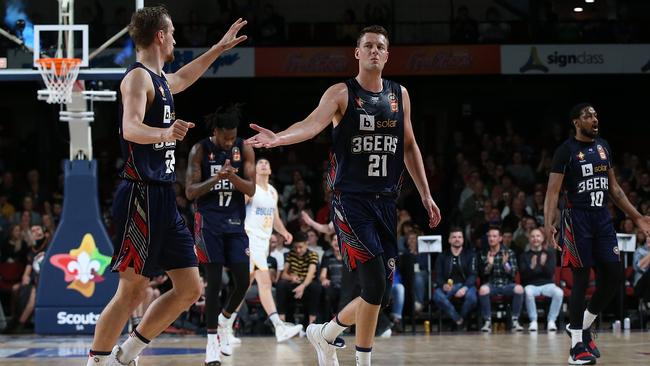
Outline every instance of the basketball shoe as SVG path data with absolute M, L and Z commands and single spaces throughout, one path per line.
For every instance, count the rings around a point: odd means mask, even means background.
M 307 328 L 306 334 L 309 341 L 316 350 L 318 359 L 318 366 L 339 366 L 338 358 L 336 353 L 337 349 L 341 349 L 345 347 L 345 343 L 342 338 L 338 337 L 331 343 L 324 339 L 322 334 L 322 330 L 326 323 L 324 324 L 310 324 Z
M 297 335 L 302 331 L 303 327 L 302 325 L 285 322 L 281 322 L 275 329 L 275 333 L 276 339 L 278 343 L 285 341 Z
M 207 342 L 206 347 L 205 366 L 217 366 L 221 365 L 220 352 L 220 348 L 218 340 L 218 336 L 216 342 Z
M 601 354 L 593 338 L 595 338 L 595 332 L 591 330 L 591 327 L 587 329 L 583 329 L 582 336 L 582 341 L 589 352 L 596 358 L 600 358 Z M 571 333 L 569 329 L 569 324 L 567 324 L 565 328 L 567 335 L 571 338 Z
M 138 361 L 139 357 L 137 357 L 127 363 L 123 363 L 119 358 L 122 354 L 123 352 L 120 346 L 116 345 L 113 349 L 110 356 L 109 357 L 108 366 L 138 366 Z
M 580 342 L 575 345 L 575 346 L 571 348 L 569 357 L 567 362 L 571 365 L 591 365 L 596 364 L 596 357 L 585 347 L 584 343 Z

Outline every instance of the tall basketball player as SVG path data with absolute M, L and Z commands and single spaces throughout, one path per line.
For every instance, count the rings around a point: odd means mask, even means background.
M 128 68 L 120 85 L 122 113 L 120 127 L 120 137 L 125 164 L 113 203 L 113 218 L 117 231 L 112 270 L 120 272 L 118 289 L 98 320 L 87 365 L 103 365 L 110 364 L 136 365 L 138 356 L 151 340 L 162 332 L 185 310 L 198 299 L 202 291 L 192 237 L 177 210 L 173 184 L 175 180 L 174 155 L 176 141 L 181 140 L 194 124 L 176 118 L 173 97 L 194 83 L 216 59 L 223 52 L 245 40 L 246 36 L 237 37 L 237 33 L 247 22 L 240 19 L 234 23 L 219 42 L 202 55 L 173 74 L 166 74 L 162 71 L 164 63 L 173 61 L 174 29 L 170 16 L 163 6 L 141 8 L 132 16 L 129 31 L 137 50 L 137 62 Z M 173 283 L 173 288 L 152 303 L 137 327 L 121 346 L 114 346 L 130 315 L 143 299 L 150 279 L 165 271 Z
M 608 143 L 599 136 L 599 122 L 596 110 L 590 103 L 582 103 L 573 107 L 570 113 L 571 122 L 575 130 L 575 136 L 568 139 L 555 150 L 544 206 L 545 228 L 547 240 L 554 246 L 559 247 L 555 240 L 558 202 L 560 190 L 565 194 L 559 224 L 560 230 L 559 235 L 562 246 L 562 266 L 572 268 L 573 284 L 569 306 L 570 323 L 566 327 L 571 339 L 571 346 L 568 364 L 595 364 L 600 353 L 591 335 L 591 326 L 599 313 L 603 310 L 621 286 L 622 276 L 616 233 L 607 205 L 608 198 L 629 217 L 645 235 L 650 235 L 650 217 L 641 215 L 630 202 L 618 183 L 614 172 L 612 153 Z M 596 291 L 585 309 L 585 298 L 591 267 L 596 267 Z
M 286 243 L 292 243 L 292 235 L 288 232 L 280 218 L 277 207 L 278 194 L 275 188 L 269 184 L 269 178 L 271 174 L 270 162 L 266 159 L 262 158 L 256 162 L 256 188 L 254 196 L 250 197 L 247 202 L 246 211 L 245 228 L 249 238 L 250 252 L 250 268 L 251 283 L 253 279 L 257 282 L 260 300 L 264 309 L 267 313 L 275 329 L 276 341 L 281 342 L 287 340 L 301 332 L 303 326 L 281 321 L 272 294 L 272 282 L 268 272 L 267 258 L 269 254 L 269 244 L 272 232 L 274 229 L 285 238 Z
M 357 270 L 362 293 L 342 309 L 332 321 L 324 324 L 312 324 L 307 329 L 307 337 L 316 349 L 319 365 L 338 365 L 336 350 L 344 346 L 344 341 L 337 336 L 347 327 L 356 324 L 356 353 L 357 365 L 370 365 L 371 353 L 378 314 L 381 305 L 387 306 L 397 254 L 396 223 L 396 201 L 404 176 L 404 165 L 416 184 L 423 204 L 428 213 L 430 227 L 436 227 L 441 219 L 439 210 L 432 198 L 427 183 L 420 151 L 415 140 L 410 118 L 410 100 L 406 88 L 396 83 L 382 78 L 382 71 L 388 59 L 388 39 L 386 30 L 380 26 L 371 26 L 363 29 L 359 34 L 355 56 L 359 61 L 359 72 L 356 77 L 330 87 L 323 95 L 317 108 L 305 119 L 276 134 L 255 124 L 250 127 L 259 132 L 246 142 L 256 147 L 270 147 L 293 144 L 312 138 L 332 122 L 333 126 L 333 145 L 331 150 L 329 182 L 333 192 L 333 219 L 344 259 L 350 269 Z
M 249 241 L 244 229 L 244 223 L 246 212 L 244 195 L 253 196 L 255 192 L 255 169 L 253 148 L 244 144 L 243 139 L 237 137 L 237 128 L 242 117 L 239 106 L 233 105 L 226 108 L 220 108 L 207 119 L 210 136 L 196 143 L 190 151 L 187 174 L 186 193 L 188 199 L 195 200 L 195 244 L 199 262 L 204 264 L 207 283 L 205 313 L 208 336 L 206 351 L 205 365 L 220 365 L 220 352 L 227 356 L 233 354 L 230 342 L 232 334 L 232 326 L 236 317 L 232 315 L 244 298 L 249 282 Z M 224 264 L 228 267 L 235 286 L 227 302 L 217 317 Z

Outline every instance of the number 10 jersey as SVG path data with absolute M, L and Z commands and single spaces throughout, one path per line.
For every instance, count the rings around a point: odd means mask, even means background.
M 404 167 L 403 156 L 404 120 L 401 87 L 398 83 L 383 79 L 381 92 L 375 93 L 363 89 L 353 77 L 345 82 L 348 89 L 348 104 L 343 118 L 333 130 L 333 141 L 330 153 L 330 167 L 328 175 L 328 183 L 331 189 L 336 192 L 359 193 L 381 193 L 398 194 L 403 180 Z

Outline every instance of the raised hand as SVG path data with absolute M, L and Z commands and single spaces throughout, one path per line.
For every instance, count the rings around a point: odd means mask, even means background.
M 280 141 L 277 135 L 272 131 L 255 124 L 250 124 L 250 127 L 258 133 L 252 137 L 246 140 L 245 143 L 251 145 L 256 148 L 269 148 L 273 147 L 278 146 Z
M 237 38 L 237 34 L 248 22 L 240 18 L 232 24 L 228 30 L 217 44 L 217 46 L 222 48 L 224 51 L 232 48 L 247 39 L 247 35 L 242 35 Z
M 170 142 L 178 140 L 183 140 L 187 133 L 189 129 L 194 127 L 195 125 L 194 123 L 185 121 L 180 119 L 176 119 L 174 123 L 170 127 L 166 129 L 162 136 L 164 142 Z

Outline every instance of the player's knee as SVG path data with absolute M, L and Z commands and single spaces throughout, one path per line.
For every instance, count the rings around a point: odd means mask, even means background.
M 185 303 L 189 306 L 195 303 L 200 297 L 202 293 L 202 288 L 201 281 L 197 280 L 188 281 L 188 283 L 183 286 L 179 286 L 177 294 L 178 294 L 179 300 Z
M 490 294 L 490 291 L 489 286 L 485 285 L 482 285 L 479 290 L 479 295 L 481 296 L 485 296 Z
M 524 292 L 524 290 L 522 286 L 520 285 L 516 285 L 514 288 L 514 292 L 517 294 L 523 294 Z
M 385 296 L 385 285 L 384 281 L 370 281 L 364 284 L 363 288 L 361 290 L 361 298 L 370 304 L 375 305 L 380 305 L 387 306 L 383 303 L 389 301 L 389 296 Z

